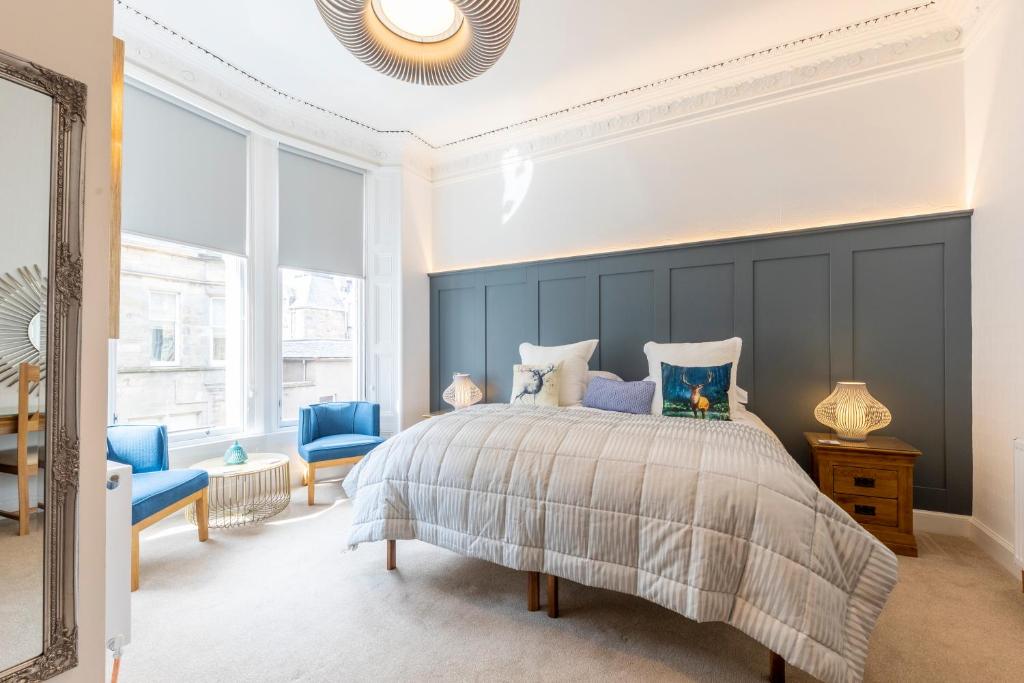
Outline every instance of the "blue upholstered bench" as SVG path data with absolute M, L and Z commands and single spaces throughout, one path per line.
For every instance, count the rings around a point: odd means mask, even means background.
M 380 437 L 380 409 L 378 404 L 360 401 L 313 404 L 300 408 L 298 434 L 298 451 L 305 464 L 303 482 L 307 487 L 307 501 L 309 505 L 314 505 L 315 473 L 318 467 L 331 467 L 355 462 L 385 440 Z
M 208 537 L 208 473 L 202 470 L 182 469 L 170 470 L 167 433 L 165 426 L 134 426 L 126 425 L 107 427 L 107 459 L 132 466 L 132 554 L 131 591 L 139 588 L 139 533 L 147 527 L 190 504 L 196 504 L 199 541 L 206 541 Z

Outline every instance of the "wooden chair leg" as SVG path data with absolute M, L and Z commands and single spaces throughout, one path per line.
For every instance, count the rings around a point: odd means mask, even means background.
M 540 610 L 540 577 L 539 572 L 527 572 L 528 578 L 528 590 L 527 595 L 528 611 L 533 612 Z
M 769 669 L 769 679 L 770 683 L 785 683 L 786 676 L 785 669 L 785 660 L 779 655 L 774 652 L 770 652 Z
M 140 581 L 139 580 L 139 531 L 133 527 L 132 532 L 131 563 L 131 592 L 138 591 Z
M 547 615 L 551 618 L 556 618 L 559 616 L 558 593 L 558 577 L 551 575 L 547 575 Z
M 387 539 L 386 564 L 386 569 L 389 571 L 396 569 L 396 540 Z
M 314 505 L 315 491 L 315 463 L 309 463 L 306 468 L 307 492 L 307 504 L 310 506 Z
M 195 503 L 195 512 L 198 530 L 199 541 L 204 542 L 208 539 L 209 517 L 209 499 L 208 488 L 204 488 Z
M 28 477 L 26 473 L 19 469 L 17 476 L 18 493 L 19 503 L 18 513 L 19 529 L 19 536 L 29 535 L 29 516 L 30 512 L 28 490 Z
M 304 465 L 301 472 L 301 485 L 306 487 L 308 480 L 308 465 Z

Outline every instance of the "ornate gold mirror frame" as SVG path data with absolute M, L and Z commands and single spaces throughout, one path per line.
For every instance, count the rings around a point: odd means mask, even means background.
M 81 244 L 83 227 L 84 133 L 86 98 L 86 85 L 55 72 L 0 50 L 0 77 L 49 96 L 52 100 L 51 168 L 47 311 L 46 330 L 47 377 L 46 390 L 44 591 L 43 649 L 39 656 L 0 671 L 0 683 L 45 680 L 78 665 L 78 643 L 76 617 L 77 535 L 77 497 L 79 482 L 79 403 L 82 272 Z

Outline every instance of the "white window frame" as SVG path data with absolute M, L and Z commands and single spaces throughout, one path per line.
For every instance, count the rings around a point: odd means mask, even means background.
M 149 339 L 149 365 L 153 367 L 181 367 L 181 341 L 180 334 L 181 330 L 180 315 L 180 293 L 172 290 L 148 289 L 147 302 L 147 320 L 150 332 Z M 174 359 L 169 361 L 153 359 L 152 347 L 154 324 L 166 324 L 172 322 L 174 330 Z M 161 320 L 153 318 L 153 303 L 154 295 L 169 295 L 174 297 L 174 313 L 173 320 Z

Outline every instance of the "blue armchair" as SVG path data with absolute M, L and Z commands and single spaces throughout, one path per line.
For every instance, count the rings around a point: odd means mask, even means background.
M 107 459 L 132 466 L 132 550 L 131 591 L 139 588 L 139 535 L 142 530 L 190 504 L 195 504 L 199 541 L 206 541 L 208 537 L 208 473 L 202 470 L 184 469 L 169 470 L 168 442 L 166 426 L 109 426 L 107 428 Z
M 303 482 L 307 487 L 307 501 L 310 506 L 314 504 L 315 474 L 317 467 L 331 467 L 355 462 L 385 440 L 380 437 L 380 406 L 374 403 L 357 401 L 342 403 L 321 403 L 300 408 L 298 432 L 298 451 L 305 464 Z

